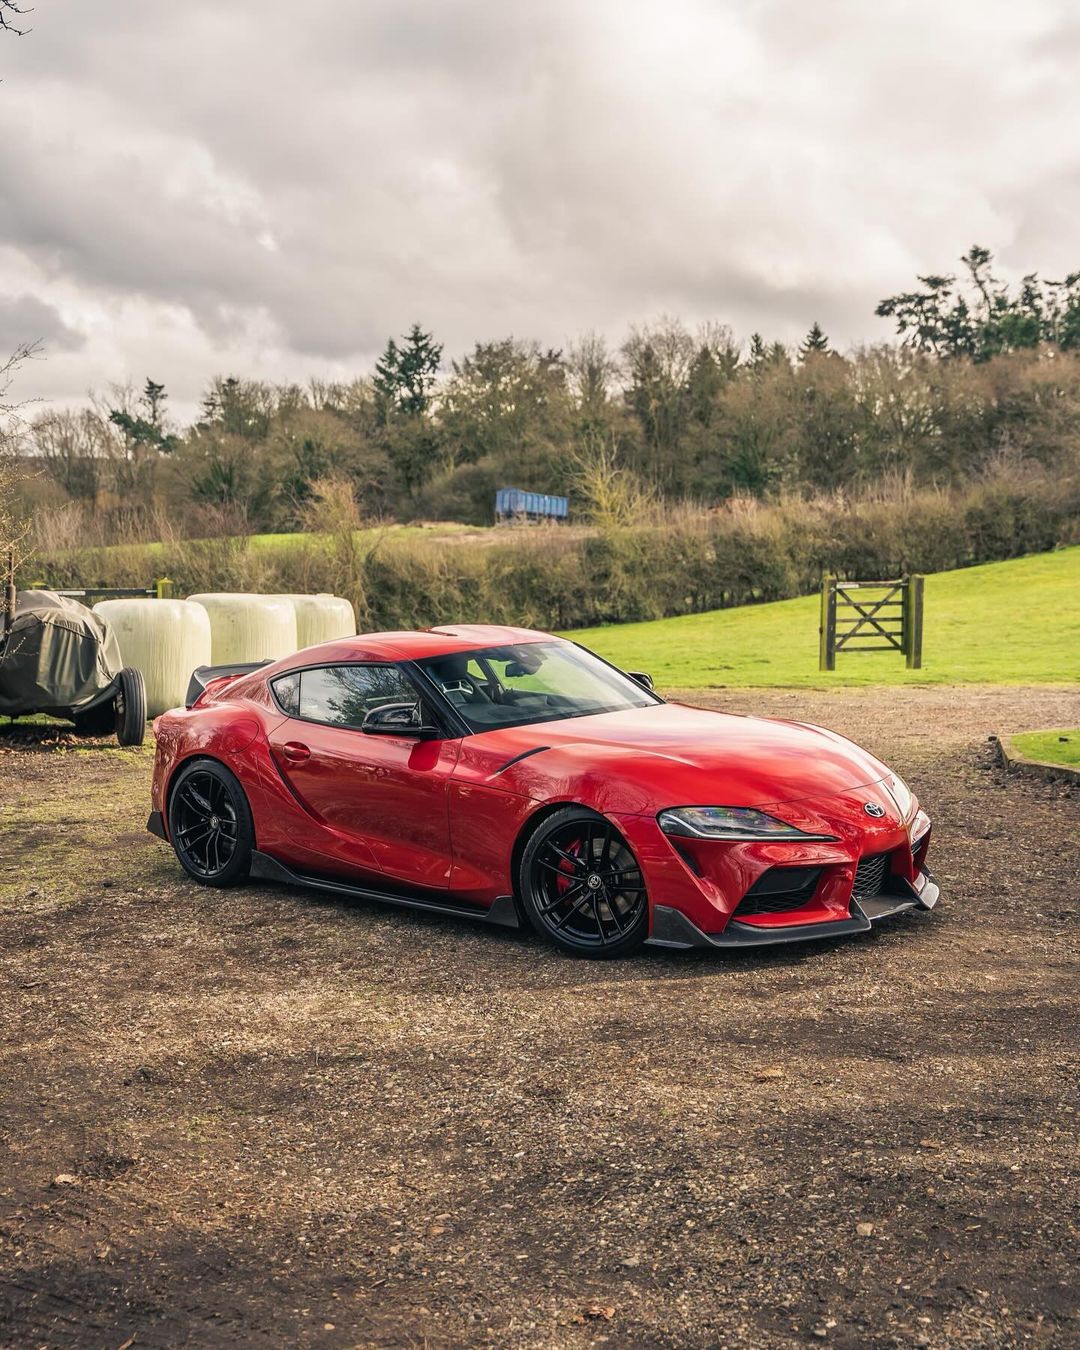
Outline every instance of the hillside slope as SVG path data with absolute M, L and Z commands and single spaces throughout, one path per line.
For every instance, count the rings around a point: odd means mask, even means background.
M 819 598 L 815 596 L 655 621 L 576 631 L 571 636 L 623 668 L 647 670 L 661 688 L 700 688 L 734 686 L 829 686 L 865 684 L 992 683 L 1020 684 L 1080 681 L 1080 547 L 932 575 L 926 577 L 923 668 L 909 672 L 900 653 L 839 653 L 835 673 L 818 671 Z

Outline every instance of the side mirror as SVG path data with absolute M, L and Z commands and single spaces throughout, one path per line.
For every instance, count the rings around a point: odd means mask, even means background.
M 644 672 L 626 671 L 625 674 L 631 679 L 650 691 L 654 689 L 653 679 L 649 674 Z
M 436 726 L 421 724 L 419 702 L 385 704 L 368 712 L 360 728 L 365 734 L 394 736 L 422 740 L 440 738 L 442 734 Z

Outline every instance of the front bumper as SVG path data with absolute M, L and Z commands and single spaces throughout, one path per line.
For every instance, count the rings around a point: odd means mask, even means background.
M 848 917 L 822 922 L 767 927 L 731 920 L 721 933 L 706 934 L 682 911 L 663 905 L 654 906 L 651 936 L 646 940 L 649 945 L 670 949 L 687 949 L 696 947 L 739 948 L 842 937 L 869 931 L 876 922 L 898 913 L 915 910 L 930 911 L 938 901 L 940 890 L 933 876 L 925 867 L 918 872 L 914 882 L 895 877 L 895 891 L 862 900 L 851 899 Z

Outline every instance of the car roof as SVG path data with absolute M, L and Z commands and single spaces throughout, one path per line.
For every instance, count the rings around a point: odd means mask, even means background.
M 552 640 L 552 634 L 511 626 L 463 624 L 410 631 L 372 633 L 338 639 L 305 649 L 278 662 L 264 673 L 271 674 L 299 667 L 345 661 L 386 661 L 419 660 L 500 645 Z

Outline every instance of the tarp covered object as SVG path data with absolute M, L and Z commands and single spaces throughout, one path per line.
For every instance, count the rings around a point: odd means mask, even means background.
M 41 712 L 79 712 L 112 696 L 122 663 L 118 642 L 104 619 L 76 601 L 44 589 L 18 592 L 15 619 L 7 635 L 0 640 L 0 714 L 15 716 Z

